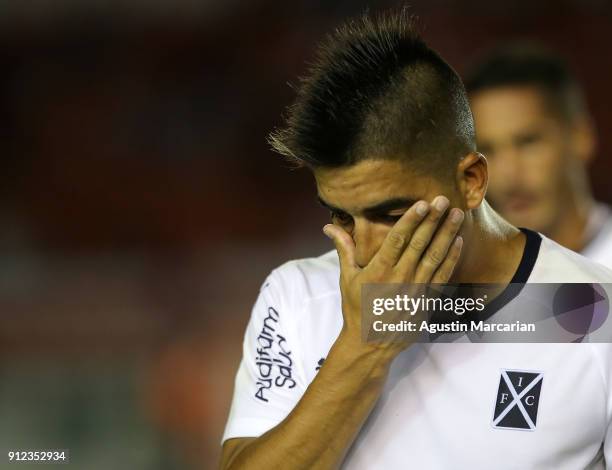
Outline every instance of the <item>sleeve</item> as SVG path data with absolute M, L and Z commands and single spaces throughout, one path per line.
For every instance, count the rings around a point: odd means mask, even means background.
M 264 282 L 252 311 L 243 342 L 243 356 L 236 376 L 232 403 L 222 440 L 238 437 L 258 437 L 280 423 L 296 405 L 304 392 L 301 382 L 297 377 L 296 365 L 299 360 L 291 335 L 293 331 L 291 321 L 295 313 L 288 310 L 291 306 L 287 299 L 290 294 L 279 280 L 277 275 L 274 271 Z

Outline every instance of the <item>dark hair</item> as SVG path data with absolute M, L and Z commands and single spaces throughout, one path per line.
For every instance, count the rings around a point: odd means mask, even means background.
M 565 119 L 570 119 L 577 114 L 585 111 L 585 104 L 581 89 L 566 63 L 557 55 L 542 45 L 536 43 L 520 41 L 501 45 L 490 51 L 465 74 L 465 84 L 470 95 L 489 89 L 510 86 L 531 86 L 537 88 L 545 99 L 549 109 L 559 116 Z
M 455 166 L 450 163 L 475 149 L 473 120 L 464 87 L 458 75 L 436 52 L 429 48 L 416 31 L 415 21 L 405 8 L 400 11 L 384 14 L 375 18 L 365 15 L 358 19 L 349 21 L 339 28 L 320 45 L 315 60 L 306 77 L 301 79 L 295 103 L 288 108 L 285 128 L 273 132 L 268 139 L 273 149 L 298 165 L 312 168 L 351 165 L 363 159 L 404 159 L 418 165 L 439 163 L 453 171 Z

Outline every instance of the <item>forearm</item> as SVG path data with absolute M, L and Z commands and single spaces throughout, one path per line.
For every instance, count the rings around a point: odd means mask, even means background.
M 273 469 L 277 468 L 306 469 L 333 469 L 338 467 L 380 395 L 394 354 L 385 350 L 372 350 L 361 353 L 355 352 L 359 345 L 355 342 L 341 337 L 333 346 L 323 366 L 297 405 L 282 423 L 246 445 L 226 468 L 231 469 Z

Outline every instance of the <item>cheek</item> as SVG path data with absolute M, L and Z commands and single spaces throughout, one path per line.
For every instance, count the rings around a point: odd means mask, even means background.
M 381 223 L 372 223 L 370 229 L 371 234 L 372 244 L 378 248 L 381 246 L 390 230 L 392 229 L 392 225 L 385 224 Z
M 564 150 L 559 146 L 547 141 L 530 146 L 522 151 L 520 155 L 520 181 L 525 188 L 537 193 L 550 193 L 555 192 L 558 187 L 563 184 L 566 163 L 563 157 Z M 494 177 L 500 186 L 504 186 L 504 175 L 497 172 L 493 168 Z
M 488 163 L 488 182 L 487 193 L 490 195 L 494 195 L 499 191 L 504 189 L 508 185 L 509 181 L 507 177 L 504 177 L 504 172 L 499 164 L 497 159 L 490 159 Z
M 352 233 L 353 238 L 356 244 L 360 244 L 372 246 L 381 244 L 389 231 L 391 230 L 392 226 L 380 223 L 375 223 L 368 220 L 360 219 L 359 218 L 355 220 Z
M 530 187 L 536 190 L 543 192 L 552 193 L 565 184 L 566 168 L 566 163 L 563 157 L 563 149 L 557 148 L 553 146 L 542 146 L 537 155 L 533 155 L 533 163 L 525 175 Z
M 388 233 L 392 227 L 382 224 L 367 222 L 360 223 L 357 221 L 352 235 L 356 248 L 356 260 L 359 266 L 366 266 L 382 245 Z

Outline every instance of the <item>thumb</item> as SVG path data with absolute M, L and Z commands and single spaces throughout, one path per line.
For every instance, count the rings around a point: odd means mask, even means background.
M 323 229 L 324 234 L 332 240 L 338 253 L 341 270 L 345 273 L 355 269 L 357 266 L 355 262 L 355 246 L 352 238 L 348 233 L 338 226 L 331 224 L 326 224 Z

